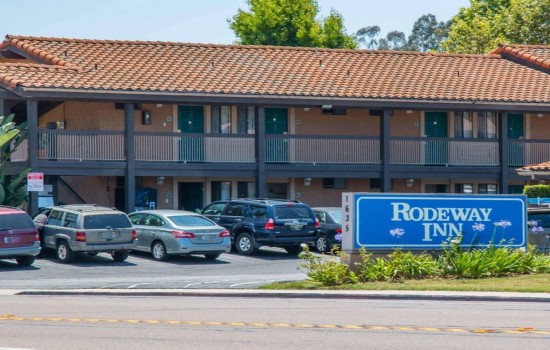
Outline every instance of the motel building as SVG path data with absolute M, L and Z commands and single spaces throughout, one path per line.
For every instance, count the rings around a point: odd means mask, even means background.
M 524 186 L 541 180 L 519 175 L 514 169 L 550 160 L 550 46 L 500 45 L 491 54 L 481 55 L 230 45 L 27 37 L 7 35 L 0 48 L 0 106 L 2 115 L 14 114 L 16 123 L 27 122 L 29 134 L 5 165 L 5 173 L 12 176 L 28 168 L 44 174 L 49 193 L 30 192 L 30 212 L 36 212 L 41 196 L 51 196 L 55 203 L 93 203 L 117 207 L 128 212 L 151 207 L 196 210 L 217 199 L 248 197 L 297 199 L 314 206 L 340 206 L 342 192 L 520 194 Z

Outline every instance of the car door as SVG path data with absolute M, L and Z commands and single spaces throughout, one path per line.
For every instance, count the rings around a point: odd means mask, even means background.
M 46 222 L 43 227 L 43 233 L 44 245 L 49 248 L 56 249 L 56 235 L 63 229 L 62 224 L 63 220 L 64 212 L 59 210 L 52 210 Z
M 231 233 L 233 226 L 243 221 L 245 213 L 247 210 L 247 205 L 240 203 L 229 203 L 226 207 L 221 216 L 220 220 L 218 224 L 229 230 Z
M 162 239 L 162 235 L 161 228 L 162 219 L 155 215 L 151 214 L 145 214 L 141 222 L 140 229 L 141 227 L 141 235 L 139 230 L 138 233 L 138 241 L 143 240 L 142 244 L 144 248 L 149 252 L 155 239 Z

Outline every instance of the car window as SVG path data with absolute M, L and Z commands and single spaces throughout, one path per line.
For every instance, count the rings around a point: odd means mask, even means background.
M 342 222 L 342 211 L 340 210 L 338 211 L 331 211 L 330 213 L 332 217 L 333 217 L 336 222 L 337 223 L 341 224 Z
M 53 210 L 49 217 L 48 218 L 47 224 L 49 225 L 58 226 L 62 226 L 62 220 L 64 212 L 57 210 Z
M 226 203 L 213 203 L 202 210 L 201 214 L 206 215 L 220 215 L 225 207 L 226 205 Z
M 267 209 L 266 207 L 258 206 L 254 206 L 254 205 L 250 207 L 252 217 L 257 218 L 266 218 L 267 216 Z
M 307 207 L 299 206 L 278 206 L 274 208 L 276 213 L 274 214 L 276 219 L 303 219 L 310 218 L 310 213 Z
M 165 224 L 165 222 L 160 218 L 154 215 L 147 215 L 144 217 L 143 224 L 143 225 L 152 226 L 164 226 Z
M 23 229 L 34 228 L 35 226 L 29 216 L 25 213 L 16 213 L 10 214 L 0 215 L 0 229 L 4 230 L 9 229 Z
M 169 219 L 177 226 L 214 226 L 215 224 L 210 220 L 205 217 L 198 215 L 179 215 L 177 216 L 170 216 Z
M 326 214 L 324 212 L 316 211 L 314 212 L 317 219 L 318 219 L 320 223 L 326 223 Z
M 245 206 L 241 204 L 233 203 L 229 203 L 231 204 L 228 204 L 226 209 L 224 215 L 233 216 L 244 216 L 245 210 Z
M 130 221 L 131 221 L 133 225 L 138 225 L 143 217 L 143 215 L 138 213 L 139 214 L 133 214 L 129 215 Z
M 113 228 L 128 228 L 132 227 L 132 224 L 128 218 L 124 213 L 114 213 L 112 214 L 105 214 L 89 215 L 85 216 L 83 225 L 85 229 L 98 229 L 105 228 L 109 226 Z
M 70 228 L 77 228 L 77 224 L 78 216 L 76 213 L 67 213 L 63 222 L 63 224 L 62 226 Z

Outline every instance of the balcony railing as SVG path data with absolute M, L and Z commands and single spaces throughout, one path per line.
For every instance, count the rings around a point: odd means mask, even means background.
M 254 135 L 155 133 L 135 132 L 135 160 L 147 162 L 183 162 L 226 163 L 252 163 L 256 161 Z M 380 164 L 380 140 L 376 137 L 321 135 L 283 135 L 266 135 L 266 163 L 313 164 Z M 390 137 L 390 163 L 396 165 L 494 166 L 499 166 L 499 147 L 497 139 L 467 139 Z M 124 133 L 112 131 L 39 130 L 39 159 L 47 160 L 110 161 L 124 161 Z M 550 140 L 509 140 L 508 149 L 510 166 L 521 166 L 550 160 Z M 11 161 L 25 161 L 27 157 L 27 143 L 23 142 L 12 155 Z

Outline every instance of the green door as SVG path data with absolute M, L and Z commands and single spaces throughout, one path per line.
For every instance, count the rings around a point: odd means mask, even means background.
M 182 134 L 202 134 L 199 136 L 182 136 L 180 140 L 180 155 L 179 160 L 186 162 L 200 162 L 204 161 L 204 110 L 202 106 L 178 106 L 178 128 Z
M 286 134 L 288 131 L 288 110 L 284 108 L 265 108 L 265 131 L 267 135 L 277 135 Z M 267 145 L 266 146 L 267 155 L 266 160 L 268 162 L 288 162 L 288 142 L 286 138 L 278 138 L 266 138 Z
M 425 112 L 425 131 L 424 133 L 427 138 L 448 138 L 448 120 L 446 112 Z M 425 146 L 425 165 L 443 165 L 448 163 L 448 145 L 447 140 L 427 140 Z
M 510 113 L 508 116 L 508 139 L 513 142 L 509 142 L 509 165 L 514 166 L 524 166 L 524 144 L 517 142 L 512 141 L 514 140 L 518 140 L 524 137 L 524 121 L 523 114 L 514 114 Z
M 198 182 L 188 183 L 182 182 L 178 184 L 178 210 L 185 210 L 195 212 L 197 212 L 203 208 L 203 183 Z

